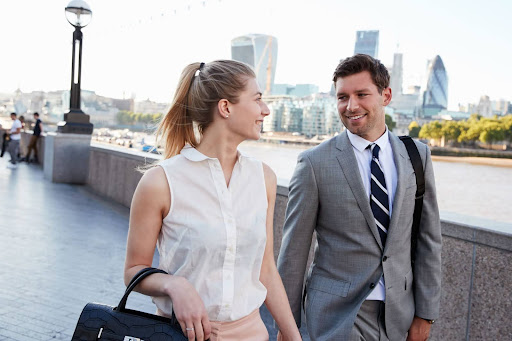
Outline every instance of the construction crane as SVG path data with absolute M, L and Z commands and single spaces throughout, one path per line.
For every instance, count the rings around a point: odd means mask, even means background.
M 258 75 L 259 74 L 259 70 L 267 52 L 268 50 L 268 62 L 266 70 L 266 80 L 264 92 L 264 95 L 269 95 L 271 91 L 272 81 L 272 43 L 273 37 L 269 36 L 266 43 L 261 55 L 261 57 L 258 61 L 258 63 L 256 67 L 256 71 Z

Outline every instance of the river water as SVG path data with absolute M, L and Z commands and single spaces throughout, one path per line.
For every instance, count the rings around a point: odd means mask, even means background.
M 438 198 L 438 202 L 442 219 L 490 229 L 512 234 L 512 211 L 509 207 L 512 203 L 512 161 L 509 167 L 503 167 L 475 164 L 464 162 L 465 158 L 461 158 L 459 162 L 444 161 L 442 157 L 438 157 L 433 162 Z M 261 160 L 269 165 L 275 172 L 278 178 L 278 184 L 286 186 L 293 173 L 297 157 L 306 147 L 270 144 L 257 142 L 245 142 L 239 147 L 243 153 Z M 454 158 L 446 158 L 447 161 Z

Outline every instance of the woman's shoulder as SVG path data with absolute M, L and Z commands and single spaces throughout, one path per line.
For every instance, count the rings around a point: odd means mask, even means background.
M 156 164 L 155 166 L 145 171 L 139 183 L 139 187 L 146 190 L 155 191 L 161 189 L 163 184 L 167 184 L 167 181 L 164 169 Z

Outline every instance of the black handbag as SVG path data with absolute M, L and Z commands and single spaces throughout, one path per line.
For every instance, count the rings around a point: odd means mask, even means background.
M 126 309 L 126 303 L 129 295 L 132 291 L 143 279 L 152 274 L 157 273 L 162 273 L 167 274 L 165 271 L 153 268 L 145 268 L 137 273 L 132 279 L 127 288 L 118 306 L 116 307 L 95 303 L 88 303 L 84 308 L 81 314 L 71 341 L 109 340 L 130 341 L 184 341 L 189 340 L 184 335 L 176 319 L 172 319 L 134 310 Z

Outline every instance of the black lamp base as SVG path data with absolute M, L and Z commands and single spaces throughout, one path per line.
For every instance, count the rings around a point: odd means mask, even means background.
M 64 121 L 62 121 L 57 124 L 59 133 L 87 134 L 91 135 L 93 131 L 93 124 L 90 123 L 90 116 L 81 112 L 73 112 L 69 111 L 71 112 L 64 114 Z

